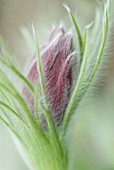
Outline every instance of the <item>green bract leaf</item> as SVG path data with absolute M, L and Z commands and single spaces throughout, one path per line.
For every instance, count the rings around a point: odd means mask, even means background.
M 64 117 L 62 126 L 63 130 L 64 133 L 65 131 L 71 116 L 73 112 L 72 109 L 74 109 L 74 111 L 79 104 L 79 102 L 80 102 L 90 86 L 98 69 L 100 65 L 101 59 L 103 55 L 104 50 L 108 34 L 108 30 L 109 24 L 108 20 L 109 20 L 109 2 L 108 0 L 106 5 L 102 4 L 102 9 L 104 5 L 104 12 L 101 14 L 103 15 L 102 24 L 101 31 L 102 35 L 101 42 L 99 38 L 95 45 L 95 41 L 93 44 L 93 46 L 90 44 L 89 44 L 91 41 L 91 36 L 89 40 L 87 40 L 87 35 L 88 25 L 84 30 L 84 36 L 83 34 L 84 43 L 83 47 L 84 51 L 83 58 L 80 70 L 75 87 L 74 88 L 71 98 L 67 107 L 66 110 Z M 94 50 L 94 46 L 97 46 L 96 51 L 93 52 L 93 56 L 96 54 L 91 66 L 89 64 L 92 58 L 91 59 L 90 53 L 91 55 L 91 50 Z M 96 29 L 95 27 L 94 32 L 95 33 L 98 28 Z M 100 29 L 99 27 L 99 29 L 98 32 Z M 96 28 L 96 25 L 95 26 Z

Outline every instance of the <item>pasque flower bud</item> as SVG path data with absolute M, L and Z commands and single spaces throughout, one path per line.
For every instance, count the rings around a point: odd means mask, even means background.
M 61 122 L 66 108 L 68 104 L 71 92 L 71 90 L 73 82 L 73 70 L 72 66 L 71 61 L 75 56 L 75 52 L 73 52 L 72 47 L 72 34 L 68 31 L 65 35 L 64 29 L 59 27 L 55 27 L 50 34 L 46 42 L 40 49 L 41 64 L 43 76 L 45 90 L 48 106 L 53 120 L 55 125 L 59 125 Z M 37 62 L 35 57 L 33 57 L 31 62 L 31 66 L 29 68 L 27 77 L 30 82 L 34 87 L 37 81 L 38 83 L 39 81 L 39 77 L 37 69 Z M 24 96 L 28 106 L 32 113 L 33 115 L 34 113 L 33 105 L 34 103 L 33 96 L 30 94 L 26 88 L 24 88 Z M 39 110 L 40 114 L 41 121 L 43 121 L 43 115 Z M 42 98 L 42 93 L 40 96 L 41 100 Z

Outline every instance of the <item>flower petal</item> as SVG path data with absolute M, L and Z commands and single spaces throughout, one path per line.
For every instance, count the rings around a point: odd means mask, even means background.
M 45 90 L 48 104 L 54 123 L 58 126 L 61 122 L 70 97 L 73 79 L 73 71 L 71 63 L 72 58 L 74 58 L 76 52 L 72 52 L 72 34 L 69 32 L 65 35 L 63 28 L 57 27 L 52 30 L 52 31 L 48 39 L 44 45 L 40 48 L 41 62 L 42 71 L 43 75 L 44 83 Z M 30 63 L 32 64 L 29 70 L 28 75 L 27 77 L 33 86 L 34 87 L 36 83 L 36 81 L 39 81 L 38 73 L 37 68 L 37 62 L 35 58 L 33 58 L 33 62 Z M 26 88 L 23 88 L 23 93 L 28 106 L 32 114 L 34 114 L 34 109 L 33 104 L 34 106 L 34 101 L 33 97 Z M 41 121 L 46 123 L 45 116 L 44 118 L 43 112 L 42 114 L 40 109 L 39 113 Z M 42 99 L 42 94 L 40 90 L 40 95 Z
M 48 100 L 53 102 L 49 103 L 50 106 L 51 107 L 52 115 L 54 122 L 58 122 L 58 124 L 61 122 L 65 109 L 68 103 L 71 91 L 72 81 L 72 68 L 70 64 L 72 59 L 75 55 L 75 52 L 74 52 L 70 54 L 65 61 L 64 65 L 63 66 L 57 81 L 56 86 L 55 85 L 52 92 L 51 90 L 51 95 L 48 95 L 52 97 L 53 98 Z M 54 91 L 56 91 L 56 94 L 54 97 L 53 94 L 55 94 Z

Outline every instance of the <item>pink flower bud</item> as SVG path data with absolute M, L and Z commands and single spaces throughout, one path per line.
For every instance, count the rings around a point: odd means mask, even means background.
M 63 28 L 61 28 L 55 27 L 50 34 L 48 39 L 45 44 L 41 47 L 40 51 L 41 59 L 41 64 L 42 70 L 45 89 L 48 105 L 52 117 L 55 124 L 58 125 L 61 123 L 64 113 L 68 104 L 71 92 L 71 90 L 73 82 L 73 69 L 71 64 L 71 60 L 75 57 L 75 52 L 72 52 L 72 36 L 70 32 L 69 31 L 66 35 L 64 32 Z M 37 62 L 35 57 L 33 57 L 30 68 L 29 69 L 27 77 L 30 82 L 35 87 L 35 83 L 39 81 L 39 78 L 37 70 Z M 25 87 L 24 90 L 24 96 L 28 106 L 32 113 L 33 114 L 34 114 L 33 105 L 34 104 L 33 97 L 28 91 Z M 42 120 L 43 118 L 42 113 L 41 115 L 40 114 Z M 41 97 L 42 99 L 42 95 L 40 95 Z

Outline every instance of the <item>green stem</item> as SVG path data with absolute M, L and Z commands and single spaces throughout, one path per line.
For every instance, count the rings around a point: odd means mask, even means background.
M 23 146 L 24 144 L 21 138 L 15 130 L 10 126 L 6 120 L 4 120 L 0 115 L 0 120 L 5 126 L 6 124 L 6 126 L 14 135 Z
M 88 53 L 86 52 L 88 52 L 87 41 L 86 41 L 84 54 L 81 67 L 77 82 L 72 95 L 68 105 L 66 109 L 66 110 L 63 120 L 62 126 L 63 130 L 65 130 L 67 126 L 69 119 L 70 115 L 71 115 L 70 113 L 73 107 L 75 101 L 78 101 L 79 104 L 79 101 L 75 99 L 78 95 L 78 93 L 80 88 L 84 73 L 85 73 L 85 70 L 88 57 Z M 80 97 L 80 101 L 87 90 L 92 81 L 95 74 L 97 70 L 100 63 L 103 52 L 104 49 L 107 36 L 108 28 L 108 20 L 109 4 L 110 4 L 108 0 L 106 7 L 105 12 L 103 16 L 104 17 L 103 20 L 104 18 L 103 27 L 103 33 L 101 45 L 99 50 L 97 59 L 92 70 L 90 74 L 87 82 L 85 86 L 84 91 L 81 98 Z
M 77 94 L 78 96 L 78 92 L 80 88 L 80 87 L 83 77 L 83 76 L 85 72 L 86 65 L 88 56 L 87 53 L 88 55 L 87 51 L 88 53 L 87 46 L 87 41 L 86 39 L 85 45 L 85 49 L 83 58 L 82 63 L 79 74 L 75 87 L 73 91 L 73 93 L 71 97 L 68 105 L 65 112 L 63 120 L 62 125 L 63 130 L 65 131 L 67 125 L 69 120 L 70 114 L 71 111 L 73 106 L 76 99 Z
M 99 50 L 98 55 L 92 70 L 89 76 L 83 92 L 79 100 L 80 102 L 81 100 L 88 89 L 95 75 L 101 61 L 101 60 L 103 53 L 107 37 L 108 31 L 108 16 L 106 11 L 106 13 L 105 16 L 106 14 L 105 23 L 103 29 L 103 33 L 101 45 Z
M 11 107 L 4 103 L 5 102 L 0 101 L 0 105 L 2 106 L 12 113 L 19 121 L 25 125 L 27 125 L 23 119 L 18 115 L 19 114 L 15 112 Z
M 40 84 L 42 93 L 44 100 L 44 107 L 43 104 L 42 104 L 41 108 L 44 115 L 45 116 L 48 127 L 49 133 L 49 138 L 52 145 L 53 148 L 54 146 L 54 151 L 58 154 L 56 155 L 60 155 L 62 154 L 63 156 L 63 150 L 62 150 L 58 135 L 56 130 L 54 126 L 53 119 L 52 119 L 50 111 L 49 111 L 47 99 L 46 95 L 44 82 L 42 70 L 41 64 L 40 53 L 39 49 L 38 42 L 36 34 L 34 27 L 33 25 L 33 33 L 36 45 L 36 51 L 37 63 L 37 67 L 39 75 Z
M 83 52 L 83 42 L 82 38 L 79 27 L 78 26 L 77 22 L 73 15 L 73 14 L 67 4 L 64 4 L 64 6 L 68 12 L 71 20 L 73 24 L 78 37 L 79 47 L 81 55 L 80 56 L 80 65 L 82 61 L 82 59 L 84 50 Z
M 38 97 L 39 87 L 37 83 L 34 91 L 34 112 L 36 121 L 39 126 L 40 126 L 40 120 L 38 114 Z
M 31 92 L 33 94 L 34 93 L 34 89 L 27 79 L 19 72 L 20 71 L 16 69 L 16 67 L 7 63 L 1 58 L 0 57 L 0 62 L 6 66 L 13 71 L 18 78 L 20 78 L 20 80 L 22 80 L 27 87 Z

